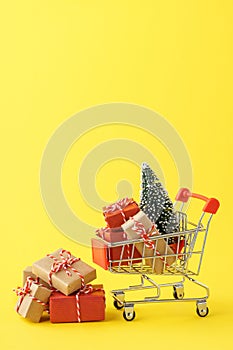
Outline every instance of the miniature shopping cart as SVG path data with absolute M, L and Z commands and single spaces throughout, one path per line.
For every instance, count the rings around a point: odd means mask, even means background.
M 209 287 L 193 278 L 199 274 L 201 266 L 208 233 L 211 220 L 213 216 L 217 211 L 220 205 L 217 199 L 213 198 L 208 198 L 204 196 L 192 193 L 186 188 L 181 188 L 177 195 L 174 206 L 179 224 L 178 232 L 170 233 L 157 236 L 151 236 L 149 240 L 153 241 L 154 247 L 149 256 L 144 239 L 137 239 L 114 243 L 104 242 L 107 246 L 109 250 L 115 247 L 122 250 L 117 260 L 109 259 L 109 263 L 108 270 L 113 273 L 122 274 L 139 274 L 141 279 L 141 284 L 122 289 L 112 290 L 111 293 L 114 299 L 114 305 L 116 309 L 124 309 L 123 316 L 127 321 L 132 321 L 135 317 L 134 305 L 146 303 L 179 302 L 191 302 L 196 301 L 196 312 L 201 318 L 208 314 L 207 300 L 209 296 Z M 197 198 L 205 201 L 201 216 L 197 224 L 190 223 L 184 209 L 190 197 Z M 188 280 L 205 290 L 205 296 L 199 297 L 184 297 L 184 282 Z M 160 263 L 160 274 L 168 276 L 180 276 L 179 281 L 160 284 L 156 283 L 149 275 L 155 273 L 158 262 Z M 147 291 L 151 289 L 154 293 L 153 296 L 145 298 L 141 300 L 125 301 L 125 294 L 131 291 Z M 173 288 L 173 298 L 161 298 L 161 290 L 164 286 Z M 161 237 L 167 243 L 163 254 L 159 253 L 157 249 Z M 135 256 L 134 252 L 137 248 L 137 244 L 145 244 L 140 259 Z M 129 251 L 129 246 L 131 247 L 128 257 L 124 252 Z M 168 262 L 171 257 L 173 262 L 170 265 Z

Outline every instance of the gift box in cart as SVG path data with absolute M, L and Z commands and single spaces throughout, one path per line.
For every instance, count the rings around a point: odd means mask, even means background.
M 194 277 L 199 275 L 206 243 L 209 227 L 213 216 L 217 211 L 220 205 L 218 200 L 193 193 L 188 188 L 181 188 L 177 194 L 174 206 L 178 224 L 177 232 L 168 233 L 161 235 L 152 229 L 144 228 L 138 225 L 138 238 L 130 239 L 120 242 L 110 242 L 102 241 L 105 245 L 109 259 L 107 268 L 111 273 L 122 274 L 140 274 L 141 284 L 111 291 L 114 301 L 114 305 L 116 309 L 123 309 L 123 317 L 128 321 L 134 320 L 135 316 L 134 305 L 146 303 L 179 302 L 196 302 L 196 312 L 201 318 L 208 314 L 207 300 L 209 296 L 209 288 L 204 284 L 196 280 Z M 184 211 L 185 205 L 191 197 L 205 201 L 200 218 L 196 224 L 189 221 L 189 215 Z M 205 295 L 196 297 L 184 297 L 184 285 L 187 279 L 205 291 Z M 140 300 L 133 300 L 127 301 L 126 294 L 131 291 L 147 291 L 150 289 L 156 290 L 153 297 L 146 297 Z M 159 274 L 165 276 L 180 276 L 178 281 L 174 282 L 158 284 L 149 276 L 153 274 Z M 161 296 L 161 288 L 171 287 L 173 291 L 172 297 L 164 299 Z M 111 259 L 110 251 L 114 248 L 122 249 L 122 254 L 118 254 L 118 259 Z M 128 257 L 124 254 L 127 245 L 131 246 L 131 255 Z M 134 251 L 140 249 L 141 260 L 134 257 Z

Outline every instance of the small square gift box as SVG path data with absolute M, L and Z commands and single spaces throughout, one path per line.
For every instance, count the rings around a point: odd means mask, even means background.
M 23 271 L 23 285 L 25 284 L 28 277 L 30 277 L 36 281 L 38 283 L 44 286 L 49 289 L 51 289 L 51 286 L 40 278 L 36 276 L 36 275 L 32 273 L 32 266 L 27 266 Z
M 70 252 L 63 249 L 59 249 L 51 254 L 49 254 L 43 258 L 35 262 L 32 266 L 32 272 L 54 288 L 66 295 L 70 295 L 71 294 L 96 278 L 96 270 L 84 262 L 79 258 L 73 256 Z
M 92 261 L 106 270 L 111 266 L 117 266 L 128 265 L 131 263 L 139 263 L 142 261 L 140 252 L 131 244 L 123 244 L 118 246 L 112 247 L 101 240 L 97 238 L 92 238 L 91 242 L 92 246 Z
M 138 239 L 142 238 L 144 242 L 137 243 L 135 244 L 136 248 L 145 259 L 146 264 L 153 267 L 153 272 L 160 274 L 163 272 L 164 268 L 169 267 L 175 260 L 174 252 L 169 246 L 163 238 L 156 238 L 160 236 L 154 225 L 143 211 L 141 211 L 127 221 L 127 222 L 122 225 L 123 230 L 125 231 L 129 239 Z
M 116 228 L 112 228 L 106 227 L 105 228 L 101 228 L 96 230 L 97 236 L 108 242 L 114 243 L 115 242 L 119 242 L 127 240 L 127 235 L 121 227 Z
M 43 313 L 43 312 L 48 309 L 48 301 L 51 294 L 52 290 L 45 287 L 37 282 L 31 277 L 27 277 L 26 281 L 23 288 L 18 287 L 15 291 L 19 298 L 16 307 L 16 311 L 23 317 L 29 319 L 33 322 L 39 323 Z
M 87 285 L 82 289 L 77 292 L 77 293 L 67 296 L 59 292 L 54 292 L 50 298 L 50 321 L 53 323 L 78 322 L 93 321 L 100 321 L 105 319 L 105 294 L 103 289 L 103 285 Z
M 124 198 L 119 201 L 103 208 L 103 211 L 104 217 L 108 227 L 112 228 L 116 228 L 120 226 L 130 218 L 130 217 L 135 215 L 140 210 L 138 204 L 131 198 Z

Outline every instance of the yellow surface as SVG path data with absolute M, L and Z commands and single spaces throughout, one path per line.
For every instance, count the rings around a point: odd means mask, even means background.
M 232 81 L 233 77 L 232 26 L 233 5 L 231 0 L 164 1 L 160 0 L 140 1 L 85 1 L 71 0 L 29 1 L 2 1 L 0 26 L 1 36 L 1 232 L 2 239 L 1 255 L 0 342 L 4 349 L 78 348 L 97 349 L 109 348 L 114 349 L 138 349 L 149 348 L 178 349 L 186 347 L 203 349 L 232 348 L 232 227 Z M 111 275 L 97 267 L 98 278 L 96 282 L 104 283 L 107 295 L 106 322 L 79 324 L 53 325 L 48 322 L 33 324 L 19 317 L 14 310 L 16 297 L 11 290 L 21 283 L 21 272 L 23 268 L 42 256 L 62 246 L 91 264 L 91 252 L 89 248 L 79 246 L 59 232 L 48 218 L 40 198 L 39 179 L 40 163 L 44 148 L 55 129 L 70 116 L 85 108 L 108 102 L 129 102 L 145 106 L 155 110 L 168 119 L 181 136 L 192 158 L 195 191 L 218 198 L 221 202 L 221 209 L 213 220 L 200 279 L 210 287 L 211 295 L 209 302 L 210 314 L 206 319 L 195 316 L 195 303 L 148 305 L 140 305 L 136 307 L 137 318 L 132 322 L 124 322 L 121 313 L 113 308 L 109 290 L 135 283 L 135 279 Z M 121 160 L 115 160 L 101 168 L 96 180 L 98 192 L 107 201 L 116 200 L 115 184 L 121 177 L 121 172 L 117 172 L 118 165 L 126 173 L 132 184 L 137 199 L 138 193 L 138 168 L 129 162 Z M 83 204 L 78 206 L 79 200 L 74 177 L 80 158 L 78 142 L 73 148 L 64 170 L 64 189 L 74 211 L 95 226 L 103 222 Z M 127 126 L 122 132 L 148 147 L 152 153 L 159 152 L 158 157 L 166 177 L 167 188 L 173 197 L 176 191 L 177 177 L 173 163 L 163 148 L 150 141 L 146 134 Z M 88 152 L 94 139 L 99 140 L 98 128 L 83 140 L 82 146 Z M 119 136 L 119 130 L 113 131 L 103 134 L 103 140 Z

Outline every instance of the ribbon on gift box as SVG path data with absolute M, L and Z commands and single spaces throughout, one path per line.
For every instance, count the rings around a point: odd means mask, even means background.
M 108 227 L 103 227 L 105 228 L 100 228 L 95 231 L 99 237 L 105 240 L 105 234 L 111 231 L 112 229 Z M 125 239 L 127 239 L 127 236 L 125 232 L 122 232 L 124 240 Z
M 67 276 L 72 276 L 72 272 L 67 269 L 71 269 L 73 272 L 78 274 L 81 280 L 81 287 L 82 289 L 85 285 L 84 280 L 84 276 L 76 269 L 71 265 L 77 262 L 81 259 L 76 257 L 71 257 L 71 253 L 69 251 L 62 249 L 59 254 L 61 259 L 61 260 L 58 259 L 51 254 L 47 254 L 47 256 L 54 260 L 54 262 L 51 268 L 49 275 L 49 283 L 52 287 L 52 275 L 60 271 L 65 270 Z
M 150 249 L 155 249 L 155 243 L 149 238 L 152 236 L 155 229 L 155 225 L 153 225 L 150 229 L 146 230 L 143 224 L 132 217 L 129 219 L 133 220 L 134 224 L 132 228 L 133 231 L 137 232 L 139 236 L 143 239 L 145 246 Z M 164 262 L 166 267 L 169 267 L 169 265 L 164 258 L 164 257 L 161 256 L 160 252 L 156 250 L 156 255 L 158 255 L 163 262 Z
M 103 288 L 95 288 L 90 284 L 86 284 L 88 285 L 84 285 L 84 287 L 79 290 L 76 294 L 76 304 L 77 316 L 78 322 L 81 322 L 80 305 L 80 299 L 79 301 L 80 294 L 89 294 L 98 291 L 103 291 L 105 295 L 105 290 L 104 292 Z M 104 299 L 105 301 L 105 298 Z
M 32 283 L 33 283 L 39 286 L 44 287 L 43 284 L 38 283 L 38 278 L 34 279 L 32 277 L 28 276 L 25 283 L 24 287 L 18 287 L 15 289 L 13 289 L 13 290 L 19 298 L 16 308 L 17 313 L 18 312 L 25 296 L 27 295 L 29 297 L 34 301 L 46 307 L 45 311 L 46 309 L 48 312 L 48 303 L 46 303 L 31 295 L 31 289 Z
M 72 268 L 72 264 L 80 260 L 80 258 L 73 257 L 72 259 L 71 254 L 69 251 L 62 249 L 59 254 L 61 259 L 62 260 L 59 260 L 51 254 L 47 254 L 47 256 L 53 259 L 54 261 L 49 274 L 49 282 L 51 286 L 52 284 L 52 277 L 53 273 L 55 273 L 59 271 L 64 270 L 68 276 L 72 276 L 72 272 L 67 269 L 71 269 L 74 272 L 78 274 L 81 280 L 81 287 L 77 293 L 76 294 L 76 300 L 77 314 L 78 322 L 81 322 L 80 307 L 80 303 L 79 298 L 80 294 L 86 294 L 101 290 L 104 291 L 102 288 L 95 288 L 90 284 L 85 285 L 84 277 L 78 270 L 73 267 Z M 66 254 L 67 256 L 63 255 Z
M 110 231 L 110 228 L 107 227 L 103 228 L 96 229 L 96 231 L 95 231 L 98 236 L 103 239 L 105 239 L 105 233 Z
M 101 228 L 96 230 L 95 232 L 97 233 L 99 237 L 105 240 L 105 235 L 106 233 L 111 231 L 111 228 L 107 227 L 103 228 Z M 126 245 L 127 259 L 129 260 L 130 258 L 131 254 L 130 253 L 130 245 L 128 244 Z M 127 235 L 124 231 L 123 233 L 123 238 L 126 239 L 127 239 Z M 129 264 L 131 263 L 128 261 L 128 265 Z
M 124 211 L 122 210 L 130 204 L 134 203 L 134 200 L 127 197 L 120 200 L 119 201 L 105 207 L 104 210 L 104 214 L 115 212 L 118 209 L 123 217 L 125 223 L 126 221 L 126 217 Z
M 132 228 L 132 230 L 136 232 L 143 240 L 147 248 L 152 249 L 156 248 L 154 242 L 149 238 L 152 236 L 155 229 L 155 225 L 153 225 L 150 229 L 146 230 L 143 224 L 140 222 L 136 220 L 132 217 L 131 216 L 130 220 L 133 220 L 134 224 Z

